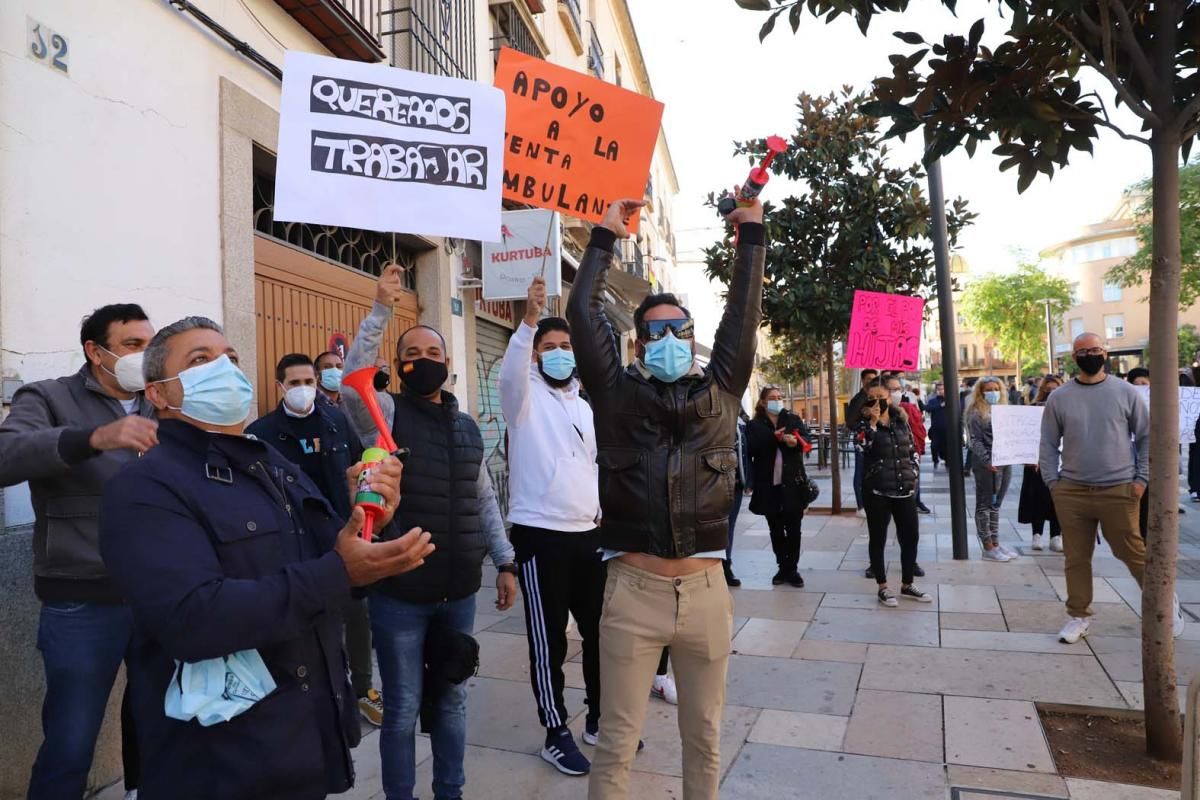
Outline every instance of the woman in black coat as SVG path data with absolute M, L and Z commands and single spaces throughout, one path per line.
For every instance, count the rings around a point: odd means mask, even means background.
M 1057 552 L 1062 552 L 1061 530 L 1055 509 L 1053 499 L 1041 476 L 1037 465 L 1025 465 L 1024 470 L 1018 510 L 1018 522 L 1022 524 L 1030 524 L 1032 529 L 1032 550 L 1043 551 L 1042 537 L 1045 526 L 1049 522 L 1050 534 L 1050 550 Z M 1042 380 L 1037 394 L 1032 404 L 1038 406 L 1044 406 L 1047 398 L 1050 393 L 1061 386 L 1061 381 L 1056 375 L 1047 375 Z
M 804 587 L 804 582 L 797 569 L 801 543 L 801 525 L 806 504 L 803 498 L 807 476 L 804 466 L 804 452 L 810 448 L 808 428 L 798 416 L 784 409 L 783 393 L 777 387 L 767 387 L 761 391 L 754 417 L 746 427 L 746 436 L 752 467 L 754 489 L 749 507 L 750 512 L 767 517 L 772 546 L 779 568 L 772 580 L 773 586 L 787 583 L 795 587 Z

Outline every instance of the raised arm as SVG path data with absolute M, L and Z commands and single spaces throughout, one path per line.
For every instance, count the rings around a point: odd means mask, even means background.
M 393 316 L 392 306 L 402 289 L 400 277 L 401 269 L 398 265 L 392 264 L 385 267 L 378 282 L 376 299 L 371 311 L 361 324 L 345 358 L 344 369 L 347 375 L 359 369 L 375 365 L 384 333 Z M 375 423 L 360 396 L 354 390 L 344 387 L 342 394 L 343 408 L 364 447 L 374 447 L 378 434 Z M 375 394 L 387 425 L 392 426 L 394 414 L 394 404 L 390 393 L 377 391 Z
M 524 319 L 510 338 L 500 370 L 499 382 L 501 406 L 508 425 L 520 425 L 527 415 L 533 349 L 538 320 L 545 305 L 546 291 L 544 278 L 535 277 L 528 289 Z
M 738 226 L 736 263 L 727 298 L 726 307 L 714 339 L 710 365 L 714 379 L 726 392 L 740 397 L 746 389 L 753 371 L 758 332 L 761 324 L 761 309 L 763 278 L 766 251 L 761 202 L 755 200 L 754 205 L 737 209 L 725 218 Z
M 572 343 L 579 377 L 589 395 L 598 400 L 621 380 L 622 366 L 615 333 L 604 311 L 604 299 L 607 288 L 607 270 L 612 266 L 614 245 L 618 236 L 627 237 L 622 209 L 628 208 L 632 214 L 645 203 L 627 200 L 614 202 L 609 208 L 604 224 L 593 228 L 588 246 L 578 269 L 566 309 L 566 317 L 572 329 Z

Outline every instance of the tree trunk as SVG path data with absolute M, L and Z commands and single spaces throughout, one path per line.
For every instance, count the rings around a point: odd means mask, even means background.
M 1019 346 L 1016 352 L 1015 365 L 1016 370 L 1015 381 L 1018 388 L 1022 385 L 1022 351 Z
M 1179 436 L 1178 371 L 1164 368 L 1156 371 L 1151 396 L 1150 475 L 1149 524 L 1146 564 L 1142 597 L 1142 645 L 1147 754 L 1158 759 L 1179 761 L 1183 752 L 1172 631 L 1174 590 L 1179 529 L 1178 506 Z M 1153 232 L 1150 301 L 1150 350 L 1152 363 L 1161 365 L 1178 364 L 1178 310 L 1180 285 L 1179 134 L 1166 124 L 1152 135 L 1153 171 Z
M 836 373 L 834 359 L 833 339 L 828 339 L 826 343 L 827 374 L 829 393 L 829 427 L 831 444 L 830 449 L 830 463 L 832 487 L 831 492 L 831 513 L 837 516 L 841 511 L 841 493 L 840 454 L 838 446 L 837 413 L 838 394 L 836 384 Z

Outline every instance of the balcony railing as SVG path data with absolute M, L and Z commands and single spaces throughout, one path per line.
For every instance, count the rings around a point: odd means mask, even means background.
M 443 2 L 439 0 L 408 0 L 406 5 L 383 12 L 388 29 L 381 32 L 381 37 L 392 37 L 392 62 L 394 66 L 432 74 L 473 80 L 475 76 L 475 27 L 474 4 L 463 2 Z
M 544 58 L 547 54 L 539 43 L 538 38 L 526 22 L 516 2 L 503 2 L 490 5 L 490 11 L 492 26 L 492 52 L 494 61 L 498 60 L 501 48 L 507 47 L 538 58 Z
M 384 7 L 391 0 L 275 0 L 279 5 L 334 55 L 341 58 L 372 62 L 387 58 L 382 44 Z
M 604 62 L 604 53 L 594 23 L 589 21 L 588 25 L 589 31 L 588 60 L 588 68 L 597 78 L 604 79 L 605 75 Z
M 618 254 L 621 259 L 624 270 L 630 274 L 643 279 L 647 279 L 646 262 L 639 244 L 632 240 L 624 240 L 621 244 L 621 250 Z
M 577 53 L 583 53 L 582 24 L 582 15 L 579 0 L 559 0 L 558 4 L 560 15 L 567 30 L 568 35 Z

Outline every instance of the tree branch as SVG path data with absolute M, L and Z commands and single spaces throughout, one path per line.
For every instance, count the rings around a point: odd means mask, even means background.
M 1133 65 L 1144 85 L 1149 86 L 1155 85 L 1157 78 L 1146 54 L 1135 36 L 1133 24 L 1123 0 L 1106 0 L 1108 7 L 1117 14 L 1120 22 L 1120 34 L 1124 44 L 1124 49 L 1132 60 Z
M 1095 58 L 1084 44 L 1077 38 L 1073 32 L 1056 19 L 1053 24 L 1064 36 L 1068 37 L 1079 51 L 1085 62 L 1107 80 L 1130 109 L 1134 113 L 1153 126 L 1161 126 L 1161 119 L 1150 109 L 1132 95 L 1128 88 L 1124 86 L 1119 77 L 1109 71 L 1099 62 Z M 1111 123 L 1104 121 L 1109 127 L 1113 127 Z M 1097 32 L 1100 27 L 1096 26 Z
M 1195 134 L 1200 124 L 1195 123 L 1195 118 L 1200 112 L 1200 95 L 1196 95 L 1181 111 L 1178 118 L 1181 126 L 1189 126 L 1183 130 L 1184 138 Z
M 1093 119 L 1098 124 L 1108 128 L 1113 131 L 1126 140 L 1138 142 L 1149 146 L 1151 143 L 1149 138 L 1139 136 L 1127 133 L 1118 126 L 1111 122 L 1102 97 L 1097 92 L 1091 92 L 1078 98 L 1081 100 L 1089 98 L 1094 98 L 1101 111 L 1102 116 L 1098 116 L 1094 114 L 1086 112 L 1080 112 Z

